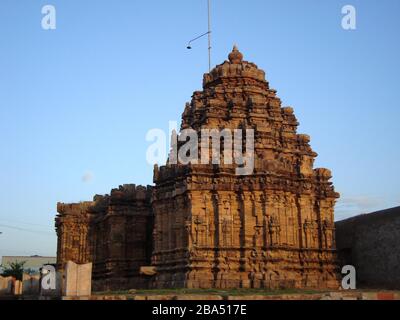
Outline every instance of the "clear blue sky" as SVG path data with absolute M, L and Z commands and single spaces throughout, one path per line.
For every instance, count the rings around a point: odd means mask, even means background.
M 187 41 L 207 30 L 206 0 L 156 1 L 1 0 L 0 5 L 0 232 L 0 255 L 54 255 L 56 246 L 54 223 L 57 202 L 90 200 L 95 193 L 108 193 L 110 189 L 124 183 L 152 184 L 152 167 L 146 163 L 145 153 L 149 143 L 145 141 L 146 132 L 153 128 L 168 129 L 168 120 L 179 120 L 185 104 L 194 90 L 201 89 L 202 76 L 207 70 L 206 39 L 198 40 L 191 51 L 185 49 Z M 384 208 L 400 205 L 399 143 L 400 89 L 399 0 L 334 1 L 311 0 L 247 1 L 213 0 L 213 65 L 223 63 L 235 42 L 246 58 L 265 70 L 271 86 L 276 89 L 284 104 L 293 107 L 300 123 L 299 132 L 310 134 L 312 147 L 319 155 L 315 165 L 332 169 L 335 188 L 343 195 L 336 208 L 336 219 Z M 347 4 L 355 5 L 357 12 L 357 31 L 344 31 L 341 26 L 341 7 Z M 46 31 L 41 28 L 41 7 L 47 4 L 53 4 L 57 11 L 57 30 Z

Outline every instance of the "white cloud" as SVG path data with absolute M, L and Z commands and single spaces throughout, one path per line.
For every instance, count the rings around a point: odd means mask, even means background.
M 336 221 L 348 218 L 357 215 L 377 211 L 385 208 L 386 203 L 386 199 L 377 196 L 363 195 L 357 195 L 353 196 L 344 196 L 339 199 L 335 207 L 335 219 Z
M 338 200 L 337 207 L 341 207 L 341 209 L 348 209 L 369 210 L 377 207 L 378 206 L 383 205 L 385 201 L 381 197 L 371 196 L 361 195 L 357 195 L 359 196 L 344 197 Z

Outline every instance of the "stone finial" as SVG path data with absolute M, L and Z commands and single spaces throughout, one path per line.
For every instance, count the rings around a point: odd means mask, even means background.
M 232 52 L 229 54 L 228 58 L 230 62 L 234 64 L 238 64 L 242 62 L 243 60 L 243 55 L 238 49 L 236 45 L 234 45 L 233 48 Z

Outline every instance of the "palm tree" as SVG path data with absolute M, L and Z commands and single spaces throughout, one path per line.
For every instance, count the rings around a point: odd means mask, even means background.
M 2 276 L 5 277 L 11 276 L 15 278 L 17 279 L 15 280 L 22 280 L 24 271 L 24 266 L 26 262 L 27 261 L 19 261 L 21 262 L 16 261 L 14 262 L 12 262 L 8 263 L 8 266 L 3 266 L 3 271 Z

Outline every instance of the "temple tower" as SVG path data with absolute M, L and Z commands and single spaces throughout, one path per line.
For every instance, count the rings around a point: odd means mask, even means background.
M 191 102 L 187 104 L 182 117 L 181 131 L 178 136 L 177 150 L 185 145 L 179 138 L 185 130 L 193 130 L 198 133 L 200 151 L 205 147 L 200 138 L 203 129 L 225 131 L 242 130 L 242 152 L 253 142 L 254 165 L 249 173 L 238 174 L 236 163 L 205 164 L 199 161 L 186 164 L 171 162 L 172 154 L 166 165 L 154 170 L 154 187 L 152 203 L 155 220 L 153 233 L 154 249 L 151 263 L 158 269 L 153 281 L 153 287 L 226 288 L 338 288 L 333 214 L 335 201 L 339 196 L 330 182 L 331 172 L 324 168 L 313 169 L 313 163 L 317 154 L 310 148 L 310 136 L 297 133 L 298 122 L 291 107 L 282 107 L 280 100 L 265 78 L 265 73 L 253 63 L 243 60 L 243 56 L 235 46 L 228 59 L 203 76 L 203 90 L 194 92 Z M 222 134 L 221 138 L 222 146 L 217 147 L 212 143 L 208 154 L 225 159 L 227 146 L 236 143 Z

